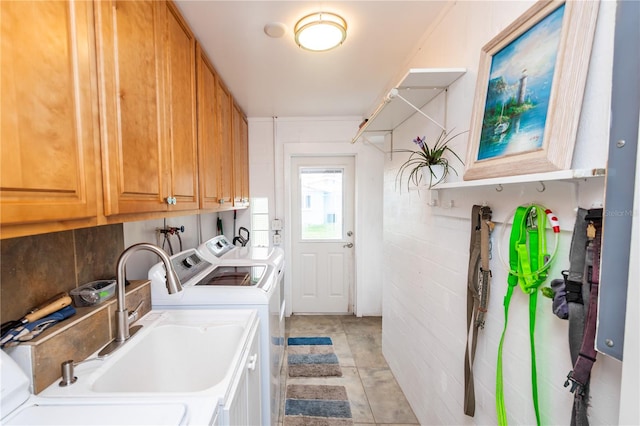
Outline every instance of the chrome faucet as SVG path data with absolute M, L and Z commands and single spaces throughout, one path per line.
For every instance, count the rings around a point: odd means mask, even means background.
M 182 286 L 169 257 L 161 248 L 149 243 L 139 243 L 131 246 L 124 251 L 120 256 L 117 263 L 116 292 L 117 301 L 116 318 L 116 337 L 106 347 L 101 350 L 98 356 L 103 357 L 108 355 L 125 343 L 140 327 L 130 331 L 129 323 L 136 320 L 140 304 L 130 316 L 125 303 L 125 266 L 128 259 L 133 253 L 142 250 L 150 251 L 158 255 L 163 263 L 166 271 L 166 284 L 169 294 L 173 294 L 182 291 Z

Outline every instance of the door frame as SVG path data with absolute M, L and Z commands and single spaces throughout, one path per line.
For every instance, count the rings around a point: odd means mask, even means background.
M 358 213 L 359 209 L 358 202 L 358 153 L 354 151 L 351 144 L 343 143 L 283 143 L 284 201 L 284 244 L 286 265 L 291 265 L 292 259 L 291 247 L 292 243 L 291 214 L 292 215 L 291 179 L 292 157 L 311 157 L 315 156 L 322 157 L 330 157 L 349 156 L 354 158 L 354 228 L 353 277 L 353 284 L 351 290 L 351 302 L 350 311 L 358 316 L 358 297 L 360 284 L 357 272 L 358 266 L 360 231 L 359 233 Z M 286 315 L 290 316 L 292 312 L 292 301 L 293 293 L 291 273 L 285 275 L 285 287 Z
M 290 157 L 290 189 L 287 193 L 291 200 L 289 212 L 291 250 L 292 258 L 300 260 L 299 256 L 294 256 L 294 248 L 317 244 L 312 251 L 318 255 L 317 260 L 330 260 L 325 257 L 331 253 L 335 254 L 336 248 L 342 246 L 345 263 L 343 271 L 343 290 L 345 281 L 348 286 L 341 302 L 347 309 L 335 310 L 336 306 L 325 305 L 329 299 L 315 300 L 323 306 L 330 309 L 317 311 L 319 313 L 324 312 L 328 313 L 333 312 L 337 315 L 354 313 L 355 275 L 356 268 L 355 259 L 355 250 L 351 248 L 345 250 L 345 244 L 354 244 L 354 234 L 348 235 L 347 232 L 355 232 L 354 228 L 356 220 L 355 203 L 356 199 L 355 188 L 356 177 L 355 172 L 356 155 L 323 155 L 295 155 Z M 321 168 L 338 169 L 342 168 L 345 172 L 342 188 L 343 202 L 342 206 L 343 220 L 340 239 L 334 238 L 326 240 L 302 240 L 300 229 L 294 229 L 301 225 L 302 219 L 300 212 L 300 204 L 303 200 L 299 198 L 301 192 L 299 168 L 317 169 Z M 299 303 L 306 304 L 298 297 L 294 303 L 293 297 L 295 292 L 292 284 L 291 291 L 292 296 L 291 309 Z M 294 273 L 294 264 L 290 263 L 290 275 L 292 280 L 300 275 Z M 299 312 L 312 314 L 316 311 L 303 310 Z M 327 254 L 327 244 L 333 247 Z M 351 195 L 351 200 L 346 199 L 347 195 Z M 319 294 L 324 294 L 324 290 L 319 290 Z

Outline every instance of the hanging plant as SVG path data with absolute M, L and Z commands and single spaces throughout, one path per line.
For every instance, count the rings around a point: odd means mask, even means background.
M 467 132 L 461 132 L 451 136 L 452 131 L 448 132 L 442 131 L 431 148 L 426 142 L 426 137 L 417 137 L 412 141 L 418 146 L 419 150 L 400 149 L 393 152 L 410 153 L 409 157 L 400 167 L 396 175 L 396 183 L 402 182 L 405 177 L 407 178 L 407 190 L 412 182 L 415 186 L 419 186 L 423 183 L 431 188 L 444 180 L 450 172 L 458 174 L 454 167 L 451 165 L 449 159 L 443 156 L 446 152 L 450 152 L 460 163 L 464 165 L 464 163 L 457 153 L 448 146 L 449 142 L 458 136 Z

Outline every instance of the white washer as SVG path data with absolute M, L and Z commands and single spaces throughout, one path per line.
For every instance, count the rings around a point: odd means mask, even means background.
M 152 305 L 154 309 L 200 309 L 223 308 L 256 309 L 260 320 L 260 332 L 262 397 L 261 408 L 263 425 L 277 424 L 280 405 L 280 370 L 284 354 L 284 317 L 281 313 L 280 306 L 282 279 L 275 266 L 271 262 L 259 261 L 207 259 L 195 248 L 171 256 L 171 261 L 182 284 L 183 292 L 168 294 L 165 284 L 165 272 L 163 263 L 159 263 L 150 268 L 148 276 L 151 282 Z
M 285 262 L 284 251 L 279 247 L 239 247 L 235 246 L 223 235 L 219 235 L 201 244 L 197 249 L 201 256 L 206 260 L 213 263 L 228 264 L 243 264 L 266 263 L 272 265 L 276 270 L 279 289 L 280 302 L 280 316 L 279 321 L 284 328 L 285 303 L 284 290 L 284 278 Z M 281 367 L 283 358 L 281 356 L 279 368 Z
M 285 258 L 283 249 L 279 247 L 239 247 L 235 246 L 223 235 L 218 235 L 203 243 L 197 249 L 200 255 L 206 260 L 215 264 L 259 264 L 266 263 L 272 265 L 276 270 L 279 292 L 279 298 L 280 308 L 279 323 L 282 329 L 279 335 L 284 336 L 284 324 L 285 308 L 284 285 Z M 283 354 L 280 355 L 278 367 L 278 371 L 282 365 L 283 359 Z M 284 342 L 281 342 L 284 347 Z

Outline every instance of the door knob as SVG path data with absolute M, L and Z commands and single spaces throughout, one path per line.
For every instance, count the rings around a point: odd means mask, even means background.
M 345 248 L 351 248 L 355 245 L 352 243 L 348 243 L 342 246 Z

